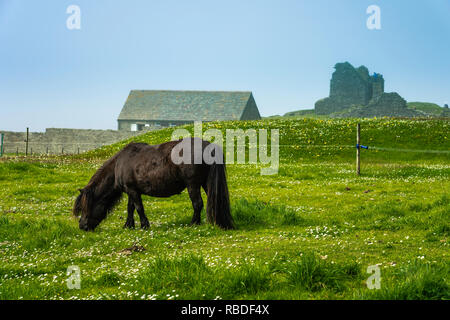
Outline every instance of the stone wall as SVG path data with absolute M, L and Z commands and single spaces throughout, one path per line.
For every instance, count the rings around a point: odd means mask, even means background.
M 384 80 L 383 76 L 375 73 L 370 79 L 371 83 L 371 89 L 372 91 L 371 98 L 374 99 L 380 96 L 384 93 Z
M 335 107 L 341 105 L 334 99 L 328 97 L 318 100 L 315 104 L 315 113 L 319 115 L 326 115 L 332 113 L 332 112 L 341 111 L 347 107 L 341 108 L 337 108 Z
M 423 116 L 423 114 L 417 111 L 408 108 L 405 100 L 397 93 L 393 92 L 394 93 L 385 93 L 371 100 L 369 104 L 365 106 L 354 107 L 341 113 L 335 114 L 335 116 L 342 117 L 381 117 L 385 116 L 394 117 L 416 117 Z
M 111 144 L 123 140 L 139 133 L 135 132 L 108 130 L 68 129 L 48 128 L 45 132 L 30 132 L 29 135 L 28 153 L 43 154 L 47 153 L 52 154 L 63 154 L 61 153 L 71 154 L 85 151 L 97 148 L 103 145 Z M 26 132 L 20 132 L 0 131 L 2 133 L 4 133 L 4 153 L 25 153 L 26 143 Z

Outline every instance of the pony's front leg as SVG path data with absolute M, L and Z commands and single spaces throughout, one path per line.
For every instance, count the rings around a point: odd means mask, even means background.
M 194 214 L 191 221 L 191 225 L 200 224 L 201 222 L 201 212 L 203 208 L 203 201 L 201 195 L 200 186 L 188 186 L 188 192 L 193 206 L 194 212 Z
M 129 193 L 129 198 L 130 196 L 134 203 L 134 205 L 139 215 L 140 220 L 142 229 L 146 229 L 149 228 L 150 224 L 144 212 L 144 208 L 142 202 L 141 195 L 137 193 L 133 192 L 131 193 Z
M 125 223 L 124 228 L 127 228 L 134 229 L 135 227 L 134 212 L 135 208 L 134 201 L 128 195 L 128 201 L 127 210 L 128 214 L 127 219 Z

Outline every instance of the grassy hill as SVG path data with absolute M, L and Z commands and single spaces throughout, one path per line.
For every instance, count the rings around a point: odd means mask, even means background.
M 224 231 L 205 223 L 194 227 L 188 225 L 193 214 L 187 191 L 167 199 L 144 197 L 144 204 L 151 226 L 149 230 L 122 230 L 126 215 L 126 201 L 122 201 L 96 231 L 87 233 L 78 229 L 77 220 L 71 216 L 71 208 L 80 188 L 84 186 L 103 162 L 132 140 L 156 144 L 170 139 L 172 128 L 156 131 L 76 156 L 44 156 L 0 158 L 0 256 L 0 299 L 288 299 L 450 299 L 448 242 L 450 203 L 448 192 L 450 185 L 449 122 L 442 120 L 417 121 L 380 119 L 361 120 L 362 143 L 378 149 L 362 150 L 362 175 L 357 177 L 354 172 L 356 120 L 277 119 L 260 121 L 207 123 L 203 127 L 224 130 L 232 128 L 278 129 L 280 133 L 280 167 L 277 175 L 260 176 L 259 165 L 229 164 L 227 168 L 232 213 L 237 226 L 236 230 Z M 379 265 L 381 274 L 381 290 L 371 290 L 366 287 L 367 266 Z M 81 269 L 81 290 L 68 290 L 66 269 L 75 264 Z M 127 250 L 135 244 L 146 249 L 138 252 Z
M 407 105 L 408 108 L 413 110 L 420 111 L 423 116 L 441 117 L 443 110 L 443 108 L 438 105 L 433 103 L 421 102 L 408 102 Z M 316 115 L 313 109 L 300 110 L 296 111 L 292 111 L 287 113 L 282 116 L 278 115 L 277 116 L 269 117 L 267 118 L 278 118 L 282 117 L 289 118 L 303 118 L 307 117 L 308 118 L 325 119 L 331 117 L 340 117 L 340 114 L 349 113 L 352 108 L 350 108 L 328 116 L 320 115 Z
M 420 111 L 426 114 L 439 117 L 442 113 L 443 112 L 443 108 L 438 105 L 433 103 L 419 102 L 408 102 L 407 104 L 408 108 L 415 110 Z
M 280 152 L 281 160 L 287 162 L 295 160 L 306 161 L 315 161 L 323 159 L 335 161 L 353 161 L 356 142 L 356 124 L 361 123 L 361 143 L 376 148 L 363 153 L 365 159 L 379 162 L 424 160 L 437 161 L 448 159 L 448 153 L 439 151 L 450 151 L 450 142 L 448 137 L 449 121 L 445 120 L 406 120 L 384 119 L 312 119 L 308 118 L 296 119 L 288 119 L 281 118 L 277 119 L 254 121 L 234 121 L 203 123 L 203 132 L 211 128 L 220 130 L 226 139 L 226 129 L 259 129 L 264 128 L 269 130 L 278 129 L 280 133 Z M 155 144 L 170 140 L 173 129 L 169 128 L 134 137 L 115 144 L 97 149 L 78 156 L 80 158 L 98 158 L 103 159 L 111 156 L 131 141 Z M 193 125 L 182 127 L 193 133 Z M 426 150 L 433 150 L 438 152 L 426 152 Z M 409 149 L 411 151 L 394 151 Z
M 304 110 L 292 111 L 284 114 L 284 117 L 300 117 L 311 116 L 315 115 L 314 109 L 308 109 Z
M 303 109 L 301 110 L 300 110 L 288 112 L 283 115 L 275 115 L 267 117 L 263 117 L 263 119 L 270 119 L 268 120 L 275 119 L 285 118 L 292 119 L 308 118 L 321 119 L 325 119 L 329 118 L 328 116 L 320 115 L 315 114 L 314 109 Z

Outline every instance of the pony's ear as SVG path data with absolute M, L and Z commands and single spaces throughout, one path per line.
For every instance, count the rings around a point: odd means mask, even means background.
M 83 189 L 78 189 L 81 194 L 83 191 Z

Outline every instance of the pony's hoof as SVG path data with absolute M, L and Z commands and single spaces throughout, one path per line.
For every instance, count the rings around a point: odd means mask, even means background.
M 135 227 L 135 226 L 134 222 L 128 222 L 128 221 L 124 224 L 123 228 L 134 229 Z
M 190 226 L 197 226 L 201 224 L 201 221 L 191 221 Z
M 143 222 L 141 224 L 141 229 L 148 229 L 150 227 L 150 223 L 147 221 Z

